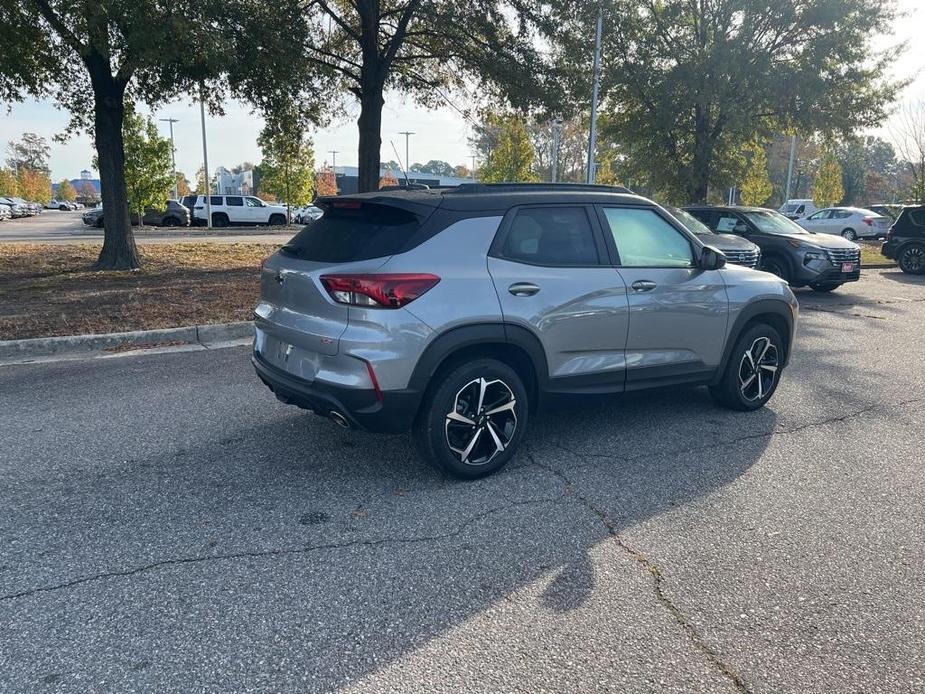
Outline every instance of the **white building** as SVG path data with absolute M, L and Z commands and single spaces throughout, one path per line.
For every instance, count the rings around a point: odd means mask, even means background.
M 253 194 L 253 170 L 246 170 L 235 174 L 223 167 L 219 167 L 216 171 L 216 194 L 248 195 Z

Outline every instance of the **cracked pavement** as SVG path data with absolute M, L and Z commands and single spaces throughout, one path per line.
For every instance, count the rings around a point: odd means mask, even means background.
M 341 431 L 322 419 L 279 404 L 252 374 L 246 348 L 0 368 L 0 692 L 575 692 L 925 692 L 925 280 L 886 269 L 826 296 L 798 291 L 803 310 L 793 362 L 769 407 L 748 415 L 716 409 L 703 389 L 641 395 L 544 414 L 532 421 L 525 447 L 506 470 L 486 480 L 465 484 L 443 478 L 418 460 L 407 439 Z

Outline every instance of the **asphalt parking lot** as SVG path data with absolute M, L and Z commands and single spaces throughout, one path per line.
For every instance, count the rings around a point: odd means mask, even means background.
M 83 224 L 81 216 L 85 210 L 70 211 L 46 210 L 41 215 L 0 221 L 0 242 L 57 243 L 100 243 L 103 238 L 103 230 Z M 291 238 L 297 227 L 282 231 L 265 227 L 242 227 L 218 230 L 209 230 L 203 227 L 174 227 L 168 228 L 145 226 L 134 230 L 136 241 L 140 243 L 164 243 L 206 240 L 213 242 L 227 243 L 242 242 L 283 244 Z
M 468 484 L 443 478 L 420 462 L 406 439 L 344 432 L 306 412 L 280 405 L 252 374 L 247 347 L 0 368 L 0 692 L 835 692 L 923 692 L 925 683 L 925 280 L 884 269 L 826 296 L 799 290 L 802 312 L 793 362 L 769 407 L 746 415 L 716 408 L 703 389 L 639 396 L 534 418 L 523 452 L 500 475 Z

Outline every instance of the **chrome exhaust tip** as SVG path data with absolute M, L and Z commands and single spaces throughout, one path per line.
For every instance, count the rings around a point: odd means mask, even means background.
M 345 429 L 350 429 L 350 424 L 346 417 L 340 413 L 336 411 L 332 410 L 329 414 L 330 418 L 339 426 Z

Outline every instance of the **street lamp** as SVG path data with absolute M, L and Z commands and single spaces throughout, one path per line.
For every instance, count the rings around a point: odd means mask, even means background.
M 336 177 L 336 154 L 340 152 L 337 150 L 330 150 L 329 152 L 332 156 L 332 169 L 334 172 Z
M 416 134 L 413 132 L 407 131 L 403 131 L 398 133 L 405 136 L 406 144 L 406 155 L 405 166 L 404 166 L 406 178 L 407 180 L 407 175 L 410 169 L 409 150 L 409 139 L 411 135 Z
M 173 126 L 174 123 L 179 122 L 178 119 L 172 118 L 160 118 L 159 121 L 168 122 L 170 127 L 171 149 L 172 164 L 174 181 L 174 198 L 176 199 L 179 197 L 178 192 L 178 186 L 175 156 L 175 151 L 176 151 L 174 139 Z

